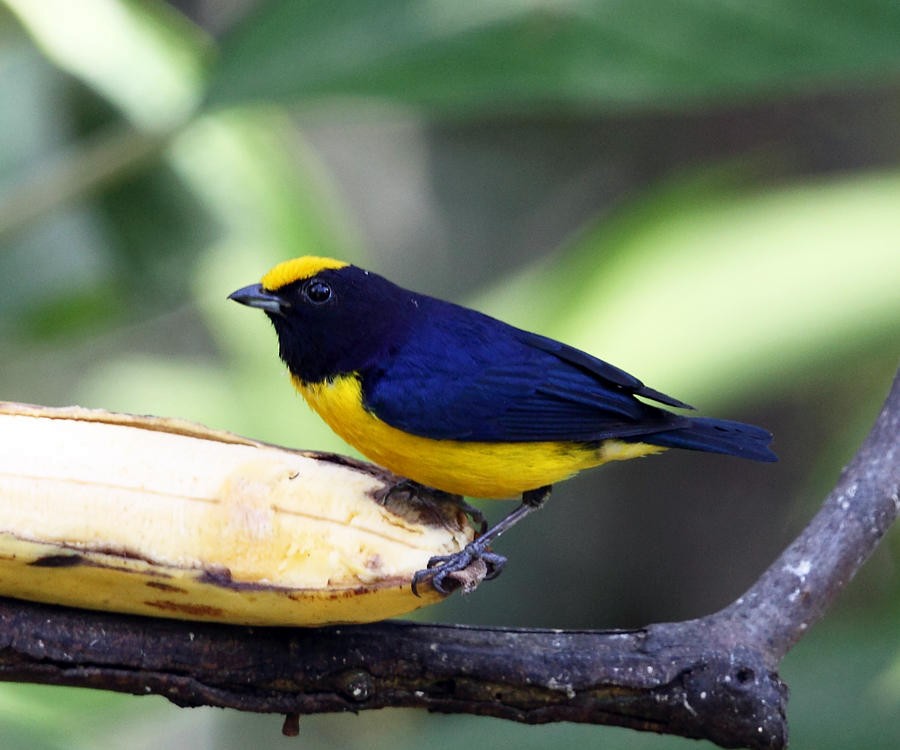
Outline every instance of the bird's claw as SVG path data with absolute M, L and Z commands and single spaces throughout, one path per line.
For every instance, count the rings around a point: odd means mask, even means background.
M 499 575 L 507 561 L 506 557 L 486 550 L 486 544 L 479 544 L 480 539 L 470 543 L 461 551 L 447 555 L 440 555 L 430 558 L 426 568 L 417 572 L 412 579 L 412 592 L 419 597 L 418 587 L 423 581 L 430 580 L 432 588 L 442 594 L 446 595 L 461 587 L 464 593 L 472 593 L 482 580 L 491 580 Z

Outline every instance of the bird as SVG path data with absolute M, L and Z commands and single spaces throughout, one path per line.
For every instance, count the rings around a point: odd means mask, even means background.
M 456 554 L 434 557 L 412 579 L 413 592 L 426 580 L 441 594 L 457 588 L 472 564 L 480 563 L 480 579 L 496 578 L 508 560 L 490 547 L 502 533 L 545 504 L 553 485 L 588 468 L 679 448 L 730 455 L 765 462 L 778 460 L 770 448 L 772 433 L 760 427 L 735 421 L 680 414 L 670 409 L 693 410 L 688 404 L 649 387 L 628 372 L 565 343 L 511 325 L 472 309 L 402 288 L 382 276 L 343 261 L 325 257 L 303 256 L 278 263 L 257 282 L 232 292 L 228 299 L 264 311 L 276 330 L 280 358 L 286 365 L 295 388 L 333 431 L 368 458 L 404 479 L 400 484 L 431 489 L 459 499 L 467 513 L 474 510 L 461 496 L 485 499 L 522 498 L 518 507 L 488 530 L 482 521 L 481 534 Z

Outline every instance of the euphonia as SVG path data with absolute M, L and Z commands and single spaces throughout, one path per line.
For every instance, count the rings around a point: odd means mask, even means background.
M 778 460 L 768 446 L 773 436 L 763 428 L 734 421 L 686 416 L 651 405 L 648 401 L 680 409 L 693 408 L 679 400 L 648 387 L 629 373 L 564 343 L 514 327 L 482 313 L 403 288 L 378 275 L 337 259 L 308 256 L 281 262 L 262 277 L 261 283 L 244 287 L 229 295 L 233 301 L 264 310 L 276 330 L 282 359 L 298 392 L 338 435 L 370 459 L 413 482 L 450 494 L 484 498 L 522 497 L 520 507 L 455 555 L 433 558 L 414 580 L 414 587 L 428 578 L 441 593 L 455 586 L 455 574 L 482 559 L 487 579 L 497 575 L 507 560 L 488 548 L 503 531 L 546 502 L 552 485 L 587 468 L 679 448 L 733 455 L 760 461 Z

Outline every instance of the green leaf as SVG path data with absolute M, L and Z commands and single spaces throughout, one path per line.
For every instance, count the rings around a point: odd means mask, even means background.
M 80 79 L 115 105 L 140 131 L 165 132 L 188 118 L 201 95 L 208 44 L 200 30 L 173 11 L 165 3 L 130 0 L 81 0 L 77 3 L 54 1 L 5 0 L 35 41 L 58 66 Z
M 554 3 L 534 0 L 431 2 L 419 0 L 347 0 L 337 3 L 326 0 L 276 0 L 267 3 L 223 40 L 218 66 L 212 73 L 210 100 L 214 105 L 263 100 L 307 103 L 330 98 L 388 99 L 460 114 L 510 109 L 621 108 L 661 109 L 839 86 L 848 83 L 890 81 L 900 72 L 900 4 L 886 0 L 761 0 L 750 4 L 720 0 L 558 0 Z

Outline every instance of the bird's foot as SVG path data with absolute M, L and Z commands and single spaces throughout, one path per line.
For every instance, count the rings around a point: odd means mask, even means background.
M 502 534 L 526 516 L 541 508 L 550 496 L 551 488 L 549 485 L 524 492 L 519 506 L 489 530 L 483 532 L 479 537 L 457 553 L 432 557 L 429 561 L 426 569 L 418 571 L 413 577 L 412 592 L 418 596 L 418 584 L 429 579 L 433 588 L 440 593 L 448 594 L 457 588 L 462 588 L 464 593 L 471 593 L 484 580 L 490 580 L 498 576 L 506 563 L 506 558 L 489 550 L 489 545 Z
M 506 557 L 492 552 L 487 549 L 490 542 L 490 537 L 483 536 L 469 544 L 460 551 L 452 554 L 435 556 L 428 561 L 427 568 L 419 571 L 414 575 L 412 582 L 412 592 L 419 597 L 418 588 L 422 582 L 430 580 L 431 586 L 441 594 L 449 594 L 460 587 L 464 593 L 471 593 L 484 580 L 491 580 L 499 575 L 507 561 Z

